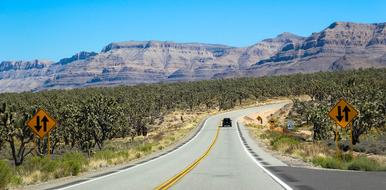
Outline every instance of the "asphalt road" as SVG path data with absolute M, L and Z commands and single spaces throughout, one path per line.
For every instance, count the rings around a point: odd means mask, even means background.
M 160 157 L 133 167 L 119 169 L 106 174 L 63 185 L 52 189 L 76 189 L 83 190 L 87 189 L 98 190 L 107 189 L 112 190 L 125 189 L 153 189 L 182 171 L 198 158 L 203 155 L 211 144 L 221 120 L 225 117 L 230 117 L 233 121 L 233 127 L 221 128 L 216 142 L 208 155 L 193 169 L 170 188 L 173 189 L 237 189 L 241 190 L 262 189 L 266 190 L 285 189 L 385 189 L 386 172 L 365 172 L 345 172 L 326 170 L 318 170 L 290 167 L 265 152 L 252 140 L 244 126 L 235 122 L 242 116 L 269 109 L 282 107 L 286 103 L 280 103 L 234 111 L 209 117 L 204 124 L 202 128 L 194 138 L 176 150 Z

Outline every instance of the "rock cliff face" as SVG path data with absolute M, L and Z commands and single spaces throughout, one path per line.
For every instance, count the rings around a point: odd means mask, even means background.
M 309 37 L 294 43 L 288 43 L 284 45 L 280 51 L 268 59 L 262 60 L 253 65 L 246 73 L 259 76 L 264 75 L 287 74 L 299 72 L 313 72 L 330 70 L 332 71 L 336 70 L 373 67 L 385 67 L 386 65 L 384 58 L 386 54 L 386 23 L 372 24 L 361 24 L 345 22 L 335 22 L 324 30 L 318 33 L 314 33 Z
M 10 92 L 27 91 L 33 89 L 40 88 L 44 82 L 49 78 L 46 74 L 47 70 L 53 62 L 49 61 L 37 60 L 31 61 L 6 61 L 0 62 L 0 92 Z
M 111 43 L 104 47 L 100 53 L 88 52 L 81 52 L 71 57 L 62 59 L 56 63 L 48 61 L 5 61 L 0 63 L 0 92 L 13 91 L 24 91 L 60 88 L 71 88 L 93 86 L 119 85 L 121 84 L 130 85 L 144 83 L 202 80 L 216 78 L 225 78 L 245 76 L 258 76 L 288 74 L 301 72 L 332 71 L 357 68 L 376 67 L 386 67 L 386 23 L 372 24 L 362 24 L 343 22 L 337 22 L 332 24 L 324 30 L 318 33 L 314 33 L 308 37 L 302 37 L 289 33 L 283 33 L 274 38 L 264 40 L 248 47 L 240 48 L 214 44 L 192 43 L 179 43 L 164 41 L 135 41 Z

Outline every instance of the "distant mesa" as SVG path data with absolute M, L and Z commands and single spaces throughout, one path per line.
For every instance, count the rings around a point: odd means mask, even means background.
M 80 52 L 76 54 L 69 58 L 64 58 L 62 59 L 58 62 L 56 63 L 63 65 L 76 61 L 80 60 L 84 60 L 94 56 L 98 54 L 94 52 L 87 52 L 83 51 L 81 52 Z
M 386 67 L 386 23 L 378 23 L 372 24 L 345 22 L 334 22 L 322 31 L 313 33 L 308 38 L 285 32 L 280 34 L 273 38 L 266 39 L 247 47 L 235 47 L 218 44 L 192 43 L 179 43 L 168 41 L 139 41 L 113 42 L 104 47 L 99 53 L 82 51 L 70 57 L 61 59 L 57 62 L 40 60 L 26 61 L 4 61 L 0 63 L 0 92 L 38 91 L 46 89 L 77 88 L 93 86 L 133 85 L 147 83 L 203 80 L 217 78 L 227 78 L 251 76 L 255 77 L 271 75 L 283 75 L 295 73 L 308 73 L 322 71 L 334 71 L 373 67 L 378 68 Z

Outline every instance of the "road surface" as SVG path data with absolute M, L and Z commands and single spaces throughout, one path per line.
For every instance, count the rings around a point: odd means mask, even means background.
M 319 170 L 290 167 L 265 152 L 252 140 L 244 126 L 236 122 L 238 118 L 249 114 L 282 107 L 286 103 L 278 103 L 224 113 L 209 117 L 205 122 L 199 132 L 189 141 L 172 152 L 143 163 L 127 168 L 118 169 L 105 174 L 76 181 L 67 184 L 45 189 L 80 190 L 90 189 L 94 190 L 145 189 L 154 189 L 183 171 L 207 152 L 199 163 L 177 181 L 171 185 L 170 189 L 219 189 L 223 190 L 232 189 L 246 190 L 257 189 L 271 190 L 284 189 L 386 189 L 386 172 L 346 172 L 326 170 Z M 233 127 L 218 129 L 220 122 L 224 117 L 230 117 L 233 123 Z M 218 130 L 218 137 L 214 140 Z M 208 148 L 213 144 L 209 152 Z

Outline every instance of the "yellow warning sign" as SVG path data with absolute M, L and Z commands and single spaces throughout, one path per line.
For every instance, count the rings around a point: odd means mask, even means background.
M 38 109 L 38 110 L 34 116 L 27 122 L 27 125 L 31 128 L 34 133 L 42 139 L 43 139 L 43 137 L 47 135 L 50 130 L 55 127 L 56 123 L 56 122 L 47 112 L 42 109 Z
M 358 111 L 344 99 L 343 98 L 330 110 L 329 114 L 330 118 L 334 120 L 338 125 L 344 128 L 358 115 Z

